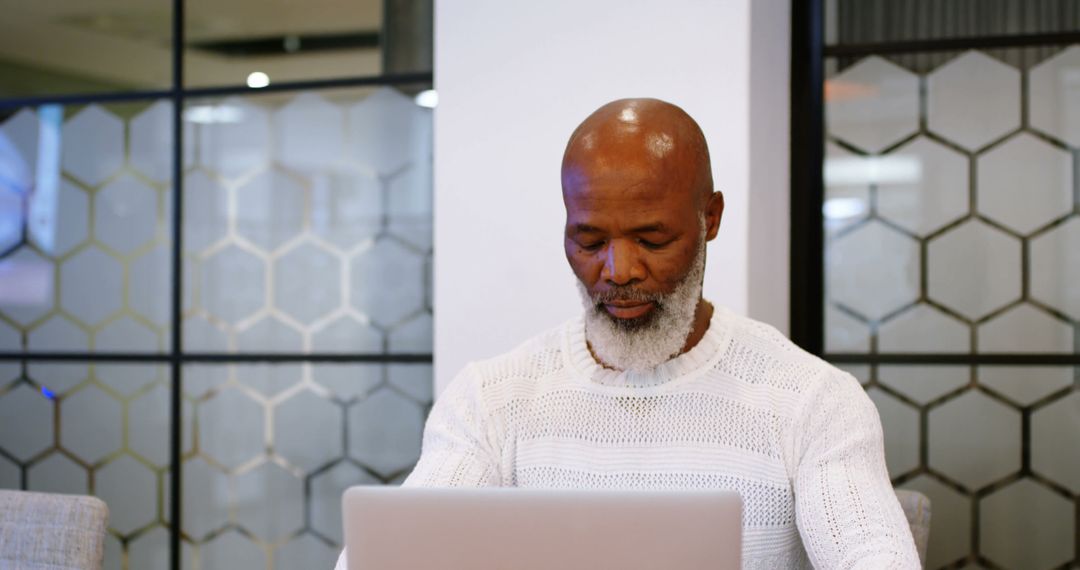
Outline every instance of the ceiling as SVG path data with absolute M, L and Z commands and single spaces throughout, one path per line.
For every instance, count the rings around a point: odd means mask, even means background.
M 188 38 L 194 41 L 229 39 L 275 35 L 333 33 L 376 30 L 381 27 L 382 0 L 188 0 L 185 5 Z M 67 0 L 35 0 L 31 2 L 16 0 L 2 0 L 3 11 L 27 22 L 52 22 L 109 34 L 167 42 L 171 36 L 171 2 L 159 0 L 95 0 L 91 2 L 71 2 Z
M 85 79 L 88 85 L 106 84 L 126 88 L 167 88 L 171 79 L 171 2 L 164 0 L 95 0 L 91 2 L 72 2 L 68 0 L 0 0 L 0 60 L 49 73 Z M 382 0 L 187 0 L 185 36 L 188 44 L 290 36 L 316 36 L 374 32 L 381 28 Z M 375 74 L 381 69 L 378 48 L 350 49 L 251 57 L 239 57 L 190 48 L 185 52 L 188 86 L 242 84 L 250 71 L 264 71 L 274 80 L 294 80 Z

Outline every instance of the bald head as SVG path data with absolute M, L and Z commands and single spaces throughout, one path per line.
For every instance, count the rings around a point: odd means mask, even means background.
M 693 119 L 679 107 L 656 99 L 625 99 L 608 103 L 586 118 L 570 137 L 562 162 L 562 186 L 566 217 L 564 247 L 568 262 L 579 281 L 589 317 L 585 330 L 596 355 L 606 363 L 622 369 L 652 366 L 693 345 L 704 335 L 712 311 L 700 296 L 706 253 L 705 243 L 716 237 L 723 211 L 723 194 L 714 192 L 708 150 L 702 131 Z
M 618 99 L 597 109 L 578 126 L 569 139 L 562 162 L 562 185 L 564 193 L 582 182 L 582 177 L 591 174 L 605 174 L 611 170 L 624 171 L 661 182 L 667 191 L 691 191 L 702 206 L 713 190 L 710 160 L 706 141 L 698 124 L 683 109 L 657 98 Z

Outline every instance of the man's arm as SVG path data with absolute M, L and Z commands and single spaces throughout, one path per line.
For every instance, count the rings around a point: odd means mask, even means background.
M 479 380 L 474 377 L 469 366 L 456 376 L 434 405 L 424 431 L 421 458 L 402 486 L 435 487 L 480 487 L 501 485 L 498 436 L 494 430 L 493 420 L 487 412 Z
M 486 412 L 479 383 L 470 373 L 472 367 L 467 367 L 452 382 L 434 404 L 424 430 L 421 456 L 415 468 L 402 485 L 408 487 L 480 487 L 501 485 L 497 436 L 493 430 L 493 423 Z M 347 570 L 344 549 L 334 570 Z
M 805 547 L 815 568 L 919 569 L 921 566 L 908 524 L 891 485 L 885 463 L 882 428 L 875 406 L 855 379 L 837 370 L 830 370 L 804 401 L 795 426 L 795 452 L 798 463 L 795 475 L 795 492 L 797 524 Z

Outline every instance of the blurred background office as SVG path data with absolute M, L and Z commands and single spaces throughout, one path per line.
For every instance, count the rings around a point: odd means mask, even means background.
M 706 291 L 710 299 L 773 325 L 860 378 L 882 415 L 890 475 L 897 487 L 919 490 L 933 501 L 929 568 L 1070 568 L 1080 558 L 1080 156 L 1080 5 L 1068 0 L 701 0 L 510 3 L 491 0 L 186 0 L 0 1 L 0 488 L 97 495 L 110 506 L 106 568 L 331 568 L 341 545 L 340 495 L 348 485 L 400 483 L 419 456 L 422 425 L 434 395 L 466 361 L 495 354 L 577 312 L 577 301 L 561 250 L 557 162 L 572 126 L 601 103 L 622 96 L 660 96 L 682 105 L 703 125 L 713 153 L 714 175 L 730 209 L 711 255 Z

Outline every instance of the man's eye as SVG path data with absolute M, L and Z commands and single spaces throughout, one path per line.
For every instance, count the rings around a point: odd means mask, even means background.
M 659 249 L 668 244 L 662 243 L 653 242 L 646 240 L 639 240 L 639 243 L 644 247 L 648 249 Z
M 597 241 L 599 242 L 594 242 L 579 244 L 581 248 L 587 251 L 593 252 L 597 251 L 602 248 L 605 242 L 601 241 Z

